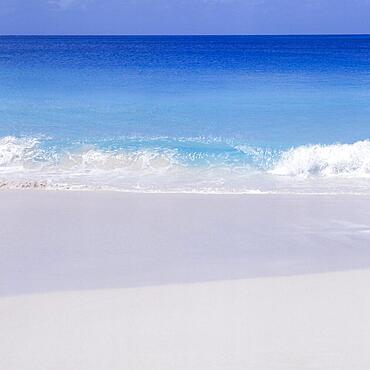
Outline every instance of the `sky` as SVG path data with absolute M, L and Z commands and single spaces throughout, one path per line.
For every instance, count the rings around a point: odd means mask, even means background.
M 0 0 L 0 34 L 132 34 L 293 34 L 331 34 L 370 33 L 370 0 Z

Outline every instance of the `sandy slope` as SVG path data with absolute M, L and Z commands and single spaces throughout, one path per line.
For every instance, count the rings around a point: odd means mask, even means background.
M 348 271 L 344 272 L 300 276 L 260 278 L 234 281 L 153 287 L 53 293 L 12 297 L 0 298 L 0 370 L 160 370 L 257 369 L 262 370 L 277 369 L 368 370 L 370 366 L 370 271 Z
M 0 191 L 0 295 L 62 290 L 76 290 L 125 287 L 247 278 L 261 276 L 286 275 L 363 268 L 370 268 L 370 196 L 305 196 L 279 195 L 239 196 L 172 194 L 129 194 L 106 192 Z
M 271 370 L 369 370 L 370 365 L 370 198 L 365 196 L 234 196 L 122 194 L 117 193 L 5 191 L 0 193 L 0 370 Z

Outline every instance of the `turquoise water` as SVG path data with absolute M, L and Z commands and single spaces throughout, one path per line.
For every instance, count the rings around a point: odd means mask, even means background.
M 0 183 L 4 187 L 41 186 L 45 187 L 111 189 L 134 191 L 219 192 L 369 192 L 370 185 L 370 36 L 200 36 L 196 37 L 0 37 Z

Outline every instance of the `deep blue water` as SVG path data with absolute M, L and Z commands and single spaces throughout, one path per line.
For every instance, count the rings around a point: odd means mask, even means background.
M 110 37 L 0 37 L 0 138 L 0 154 L 1 180 L 8 181 L 10 175 L 35 180 L 41 178 L 59 183 L 63 171 L 63 183 L 106 185 L 127 189 L 181 190 L 181 183 L 192 177 L 186 190 L 279 190 L 280 182 L 286 183 L 288 176 L 302 175 L 307 178 L 304 188 L 314 188 L 312 176 L 326 177 L 338 174 L 362 179 L 362 187 L 367 186 L 366 174 L 370 174 L 370 145 L 366 140 L 370 138 L 370 36 L 239 36 L 149 37 Z M 261 182 L 250 173 L 268 173 L 277 169 L 278 176 Z M 111 179 L 109 183 L 97 177 L 97 169 Z M 353 144 L 350 146 L 326 146 L 333 144 Z M 347 151 L 339 163 L 334 160 Z M 159 175 L 170 179 L 164 184 Z M 308 144 L 320 144 L 316 149 Z

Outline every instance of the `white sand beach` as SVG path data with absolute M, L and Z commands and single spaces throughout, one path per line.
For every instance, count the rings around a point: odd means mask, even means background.
M 106 192 L 2 191 L 0 196 L 0 370 L 68 370 L 121 369 L 134 370 L 281 369 L 366 370 L 370 368 L 370 198 L 365 196 L 273 195 L 240 196 L 173 194 L 137 194 Z

